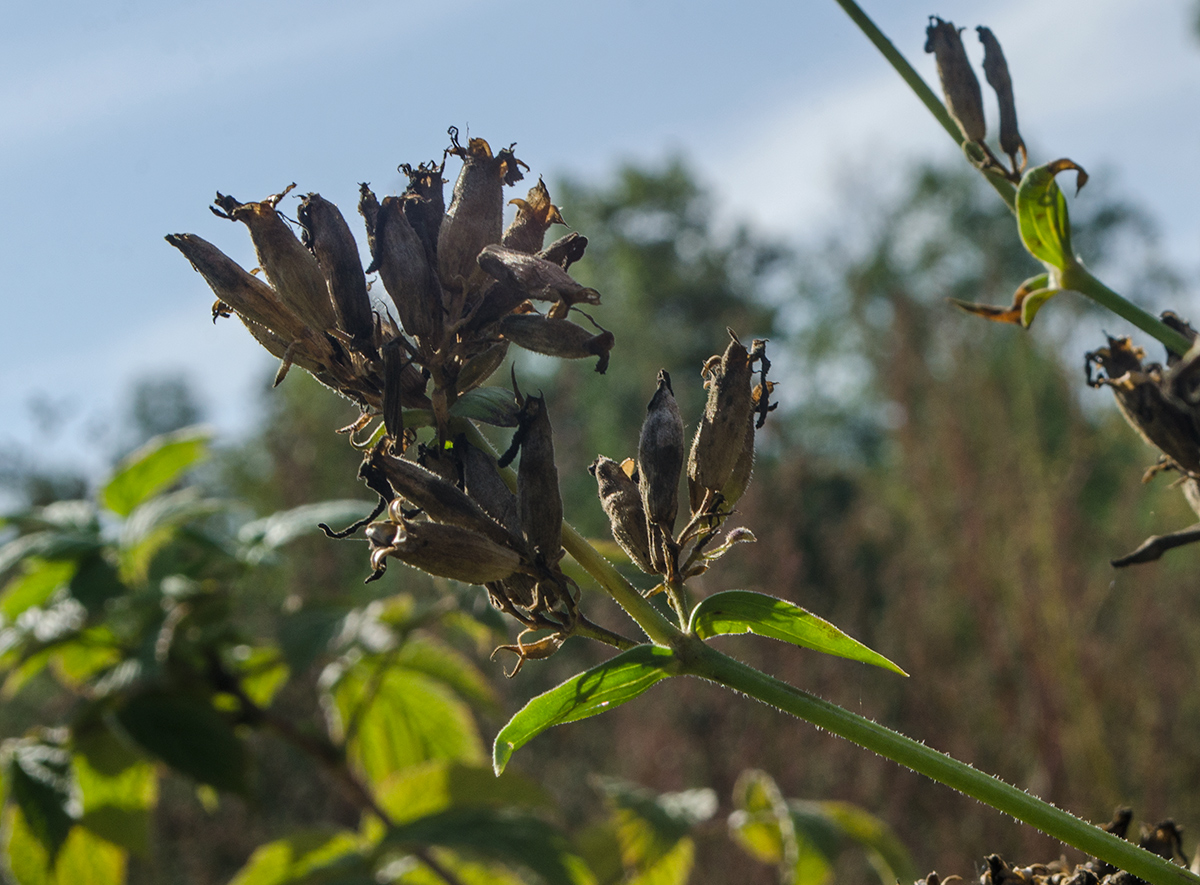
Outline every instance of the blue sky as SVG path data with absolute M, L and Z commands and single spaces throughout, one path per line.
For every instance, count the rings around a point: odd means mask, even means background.
M 188 372 L 219 431 L 243 429 L 268 360 L 235 322 L 209 323 L 210 291 L 162 236 L 182 231 L 200 233 L 252 268 L 254 263 L 245 231 L 209 214 L 215 190 L 257 200 L 295 181 L 300 192 L 318 191 L 352 215 L 360 180 L 385 193 L 398 185 L 397 164 L 439 158 L 451 124 L 502 145 L 515 141 L 534 174 L 602 180 L 620 161 L 684 154 L 714 190 L 722 210 L 775 236 L 799 240 L 816 236 L 839 215 L 846 182 L 871 167 L 871 189 L 896 188 L 905 162 L 919 156 L 953 158 L 954 147 L 833 1 L 720 3 L 397 2 L 292 0 L 198 0 L 188 3 L 13 1 L 0 12 L 0 172 L 6 209 L 0 216 L 0 285 L 6 310 L 0 334 L 0 446 L 38 443 L 48 461 L 70 456 L 98 466 L 106 455 L 102 425 L 133 378 L 163 370 Z M 932 11 L 963 25 L 989 24 L 1002 41 L 1014 78 L 1023 132 L 1042 160 L 1068 155 L 1147 208 L 1163 232 L 1166 254 L 1196 282 L 1200 236 L 1200 114 L 1200 45 L 1191 34 L 1192 3 L 1177 0 L 1069 2 L 1062 0 L 943 1 L 939 8 L 904 0 L 865 0 L 864 7 L 932 82 L 932 59 L 922 53 L 925 18 Z M 49 434 L 32 417 L 30 402 L 58 404 L 69 420 Z

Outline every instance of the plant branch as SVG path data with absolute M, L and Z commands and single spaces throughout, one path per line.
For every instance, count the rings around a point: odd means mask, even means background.
M 1063 287 L 1081 293 L 1153 337 L 1179 356 L 1186 354 L 1190 347 L 1188 339 L 1146 311 L 1136 306 L 1108 287 L 1077 262 L 1062 270 L 1062 281 Z
M 749 667 L 696 640 L 677 650 L 683 672 L 721 684 L 844 738 L 1012 816 L 1069 845 L 1155 885 L 1198 885 L 1200 878 L 1185 869 L 1117 837 L 1015 787 L 896 732 Z
M 835 0 L 839 5 L 892 66 L 955 142 L 961 146 L 977 167 L 985 160 L 982 151 L 977 150 L 978 158 L 971 156 L 972 145 L 966 142 L 959 128 L 940 99 L 883 32 L 879 29 L 854 0 Z M 1011 209 L 1015 211 L 1015 186 L 999 175 L 990 175 L 980 169 L 985 178 Z

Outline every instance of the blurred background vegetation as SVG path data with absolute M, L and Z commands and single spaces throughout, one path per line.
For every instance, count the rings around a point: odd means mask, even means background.
M 738 657 L 1101 823 L 1125 803 L 1144 821 L 1174 817 L 1190 850 L 1200 829 L 1200 694 L 1188 689 L 1200 667 L 1200 612 L 1194 548 L 1122 573 L 1107 564 L 1151 534 L 1182 528 L 1194 518 L 1168 479 L 1140 483 L 1154 455 L 1121 420 L 1107 395 L 1083 386 L 1083 352 L 1103 344 L 1102 322 L 1080 299 L 1058 298 L 1030 334 L 967 316 L 946 304 L 947 297 L 1002 304 L 1033 270 L 1006 209 L 968 170 L 909 169 L 899 198 L 883 203 L 870 182 L 845 195 L 846 216 L 817 243 L 772 242 L 719 216 L 683 158 L 622 169 L 606 184 L 563 181 L 550 189 L 572 227 L 589 237 L 588 252 L 572 272 L 604 295 L 596 319 L 617 336 L 609 373 L 596 376 L 589 361 L 563 365 L 517 356 L 518 380 L 548 397 L 567 518 L 590 537 L 604 539 L 607 527 L 586 468 L 596 456 L 631 457 L 658 369 L 670 370 L 685 421 L 693 425 L 704 403 L 699 366 L 725 347 L 727 326 L 745 340 L 767 337 L 780 404 L 760 438 L 755 478 L 738 511 L 759 542 L 739 547 L 695 585 L 704 592 L 739 587 L 782 596 L 824 617 L 902 666 L 912 678 L 748 638 L 719 640 Z M 611 713 L 552 731 L 515 756 L 514 766 L 552 795 L 556 820 L 588 858 L 604 858 L 616 795 L 597 774 L 667 793 L 711 787 L 720 810 L 694 828 L 693 882 L 775 882 L 777 870 L 748 858 L 725 834 L 739 776 L 750 767 L 768 772 L 787 798 L 847 801 L 887 822 L 911 854 L 917 870 L 973 875 L 985 853 L 1028 862 L 1057 858 L 1060 846 L 986 808 L 852 746 L 705 683 L 675 681 Z M 309 533 L 236 582 L 234 610 L 242 628 L 276 636 L 291 672 L 271 708 L 317 729 L 324 716 L 319 676 L 346 649 L 347 635 L 408 606 L 443 605 L 430 636 L 471 660 L 486 685 L 467 700 L 484 742 L 526 699 L 606 656 L 606 649 L 577 641 L 509 681 L 489 653 L 516 632 L 488 611 L 482 590 L 455 590 L 395 563 L 381 581 L 367 586 L 366 546 Z M 181 774 L 164 778 L 151 826 L 152 848 L 128 861 L 130 882 L 216 883 L 229 880 L 258 845 L 304 827 L 357 824 L 358 812 L 302 754 L 260 736 L 248 797 L 224 796 L 215 804 Z M 352 422 L 356 410 L 297 370 L 276 390 L 264 389 L 256 435 L 223 445 L 192 481 L 258 517 L 322 500 L 372 497 L 354 482 L 359 457 L 333 429 Z M 1152 227 L 1135 209 L 1093 186 L 1094 193 L 1073 207 L 1083 258 L 1145 306 L 1190 313 L 1174 273 L 1155 260 Z M 113 460 L 155 435 L 203 418 L 184 379 L 152 379 L 132 392 Z M 66 466 L 40 463 L 35 452 L 7 451 L 0 463 L 0 484 L 25 507 L 78 497 L 89 483 Z M 0 739 L 62 720 L 65 700 L 51 677 L 45 673 L 8 689 L 0 713 Z M 616 630 L 626 629 L 622 613 L 584 585 L 588 616 Z M 831 852 L 839 880 L 869 876 L 865 854 Z

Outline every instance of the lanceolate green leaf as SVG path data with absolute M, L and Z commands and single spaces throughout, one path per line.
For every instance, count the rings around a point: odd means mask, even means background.
M 828 622 L 789 602 L 763 594 L 740 590 L 730 590 L 705 598 L 693 611 L 689 631 L 699 638 L 706 639 L 716 635 L 752 633 L 818 651 L 885 668 L 902 675 L 908 675 L 892 662 L 853 639 Z
M 496 737 L 493 752 L 493 766 L 497 774 L 503 771 L 514 751 L 542 732 L 554 726 L 590 717 L 606 711 L 635 698 L 662 679 L 674 674 L 674 656 L 669 650 L 656 646 L 642 645 L 625 652 L 585 672 L 534 698 L 515 714 Z
M 518 806 L 533 808 L 550 806 L 550 799 L 539 785 L 513 772 L 498 777 L 486 767 L 469 765 L 445 760 L 433 760 L 423 764 L 404 768 L 386 780 L 377 791 L 377 799 L 395 824 L 404 824 L 425 816 L 442 812 L 452 808 Z
M 1076 169 L 1080 175 L 1077 180 L 1080 188 L 1087 178 L 1086 173 L 1071 160 L 1061 159 L 1051 163 L 1029 169 L 1024 175 L 1017 191 L 1016 208 L 1020 236 L 1027 250 L 1035 257 L 1050 267 L 1061 270 L 1077 262 L 1071 244 L 1069 215 L 1065 198 L 1055 180 L 1057 174 L 1068 169 Z
M 481 387 L 469 391 L 456 399 L 449 411 L 451 416 L 476 420 L 496 426 L 507 427 L 517 427 L 519 407 L 512 392 L 500 387 Z
M 792 800 L 788 804 L 797 833 L 804 833 L 816 841 L 810 829 L 819 829 L 823 826 L 832 827 L 843 839 L 857 844 L 863 848 L 884 885 L 897 881 L 916 881 L 917 874 L 908 851 L 884 821 L 860 807 L 850 803 L 833 801 L 807 802 Z
M 326 830 L 309 830 L 260 846 L 234 878 L 229 885 L 283 885 L 287 883 L 340 881 L 336 875 L 322 876 L 322 872 L 346 874 L 368 872 L 365 861 L 359 853 L 361 840 L 358 834 L 348 831 Z
M 179 431 L 154 438 L 144 446 L 127 457 L 118 467 L 117 471 L 102 491 L 101 498 L 105 506 L 120 516 L 127 516 L 138 505 L 175 482 L 185 471 L 206 457 L 209 433 L 197 428 L 185 428 Z

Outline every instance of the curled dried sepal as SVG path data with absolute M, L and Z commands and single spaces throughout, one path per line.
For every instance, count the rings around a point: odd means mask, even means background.
M 1129 424 L 1151 445 L 1159 449 L 1174 468 L 1191 477 L 1200 477 L 1200 410 L 1186 398 L 1181 382 L 1191 377 L 1194 363 L 1183 359 L 1165 373 L 1158 363 L 1143 365 L 1144 351 L 1132 345 L 1131 339 L 1109 337 L 1108 346 L 1086 354 L 1087 383 L 1092 387 L 1108 386 L 1113 392 L 1119 408 Z M 1093 369 L 1098 369 L 1104 374 L 1094 375 Z
M 968 141 L 983 142 L 986 136 L 986 129 L 981 88 L 968 59 L 962 42 L 960 29 L 936 16 L 931 16 L 924 52 L 935 54 L 938 73 L 949 112 Z
M 543 660 L 548 658 L 558 651 L 567 638 L 567 633 L 556 633 L 527 644 L 523 643 L 522 638 L 526 633 L 522 633 L 515 645 L 502 645 L 497 647 L 491 656 L 493 660 L 499 652 L 504 651 L 515 653 L 518 657 L 517 662 L 511 672 L 506 672 L 506 677 L 511 678 L 517 676 L 527 660 Z
M 452 199 L 440 227 L 437 246 L 438 273 L 444 287 L 463 288 L 479 272 L 475 259 L 485 246 L 501 242 L 503 215 L 503 187 L 521 178 L 520 163 L 509 148 L 494 156 L 487 142 L 479 138 L 470 139 L 466 148 L 459 144 L 457 129 L 451 127 L 452 144 L 447 153 L 463 158 L 463 166 L 454 187 Z
M 589 468 L 589 472 L 596 478 L 602 507 L 609 519 L 613 538 L 638 568 L 647 573 L 656 573 L 652 565 L 646 516 L 639 485 L 616 461 L 600 455 Z
M 304 230 L 304 241 L 316 259 L 323 274 L 337 315 L 339 325 L 362 349 L 370 346 L 375 328 L 374 317 L 356 242 L 340 210 L 334 204 L 314 193 L 306 196 L 299 205 L 297 216 Z
M 378 270 L 381 279 L 396 308 L 400 323 L 407 332 L 425 346 L 435 348 L 441 339 L 444 322 L 444 315 L 441 290 L 427 249 L 410 224 L 404 212 L 403 198 L 388 196 L 375 210 L 372 206 L 375 197 L 364 184 L 359 208 L 366 220 L 375 219 L 369 237 L 373 259 L 370 270 Z
M 233 197 L 217 193 L 214 212 L 220 216 L 244 223 L 249 229 L 258 260 L 269 282 L 282 301 L 315 332 L 326 332 L 336 327 L 337 321 L 333 304 L 325 278 L 316 260 L 300 242 L 276 209 L 277 204 L 295 185 L 291 185 L 281 193 L 260 202 L 241 203 Z
M 472 584 L 484 584 L 503 580 L 521 568 L 521 556 L 513 550 L 495 543 L 482 535 L 457 525 L 431 522 L 403 520 L 399 522 L 386 521 L 373 523 L 366 528 L 366 536 L 371 545 L 371 564 L 376 578 L 386 567 L 386 557 L 392 557 L 430 574 Z
M 436 255 L 438 237 L 445 210 L 442 174 L 444 170 L 444 161 L 440 164 L 422 163 L 415 170 L 410 164 L 402 164 L 399 168 L 409 178 L 409 184 L 404 193 L 404 213 L 418 237 L 426 246 L 430 256 Z
M 538 253 L 538 257 L 559 265 L 565 270 L 569 270 L 570 266 L 583 257 L 588 243 L 587 237 L 580 235 L 575 231 L 560 238 Z
M 1000 134 L 999 139 L 1001 148 L 1009 157 L 1015 173 L 1020 173 L 1027 164 L 1027 149 L 1019 132 L 1011 78 L 1001 46 L 991 30 L 980 25 L 976 30 L 985 50 L 985 57 L 982 65 L 987 81 L 996 93 L 1000 112 Z
M 747 444 L 747 423 L 752 421 L 755 405 L 752 387 L 752 361 L 763 350 L 762 342 L 756 342 L 753 356 L 730 330 L 731 341 L 723 355 L 709 359 L 704 370 L 708 395 L 705 411 L 695 434 L 688 460 L 689 499 L 693 515 L 702 512 L 715 495 L 721 494 L 742 458 Z
M 516 251 L 532 254 L 539 252 L 543 247 L 545 234 L 552 224 L 565 224 L 558 207 L 554 206 L 543 180 L 539 178 L 537 185 L 530 189 L 525 199 L 515 198 L 509 202 L 517 206 L 517 213 L 513 220 L 503 232 L 501 244 Z
M 615 340 L 612 332 L 602 329 L 595 334 L 568 320 L 551 318 L 535 313 L 524 313 L 507 315 L 499 324 L 500 333 L 513 343 L 527 350 L 567 359 L 584 359 L 594 356 L 598 358 L 595 371 L 603 374 L 608 366 L 610 352 Z

